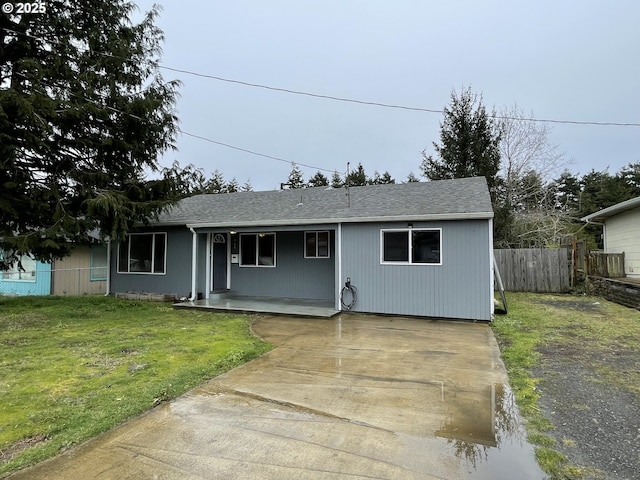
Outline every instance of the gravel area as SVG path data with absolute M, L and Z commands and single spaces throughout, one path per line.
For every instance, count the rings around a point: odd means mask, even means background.
M 570 463 L 583 467 L 583 479 L 623 480 L 640 478 L 640 397 L 634 393 L 606 382 L 598 372 L 610 368 L 623 372 L 640 369 L 640 352 L 628 350 L 612 350 L 603 354 L 592 354 L 586 345 L 551 345 L 541 348 L 542 361 L 532 374 L 541 380 L 538 387 L 541 394 L 540 403 L 544 413 L 556 426 L 556 430 L 548 433 L 556 439 L 557 444 L 554 448 L 567 456 Z

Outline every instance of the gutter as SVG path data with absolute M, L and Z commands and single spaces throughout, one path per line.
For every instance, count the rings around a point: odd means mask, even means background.
M 197 250 L 197 234 L 193 228 L 189 226 L 189 229 L 192 233 L 192 268 L 191 291 L 191 297 L 187 300 L 192 301 L 197 298 L 196 287 L 196 280 Z
M 274 226 L 318 224 L 363 223 L 380 222 L 404 222 L 454 220 L 469 220 L 473 219 L 486 220 L 493 218 L 493 212 L 483 212 L 479 213 L 438 214 L 424 215 L 406 215 L 384 216 L 358 217 L 347 217 L 333 218 L 329 217 L 321 218 L 279 219 L 280 220 L 261 219 L 248 221 L 234 220 L 217 222 L 195 223 L 186 223 L 187 228 L 226 228 L 237 227 Z M 163 224 L 157 224 L 158 227 Z
M 599 222 L 597 222 L 585 217 L 585 218 L 581 219 L 586 222 L 587 225 L 591 224 L 594 225 L 603 226 L 606 224 Z

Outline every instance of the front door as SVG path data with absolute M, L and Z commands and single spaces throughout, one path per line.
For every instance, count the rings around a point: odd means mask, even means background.
M 217 233 L 213 234 L 212 249 L 212 291 L 219 291 L 227 289 L 227 247 L 226 234 Z

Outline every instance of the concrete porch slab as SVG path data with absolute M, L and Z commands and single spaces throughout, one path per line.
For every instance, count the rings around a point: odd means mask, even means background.
M 281 315 L 289 315 L 306 317 L 329 318 L 340 312 L 334 308 L 333 302 L 302 299 L 293 299 L 269 297 L 258 297 L 225 295 L 213 298 L 187 302 L 183 302 L 174 304 L 174 308 L 186 308 L 248 313 L 261 313 Z

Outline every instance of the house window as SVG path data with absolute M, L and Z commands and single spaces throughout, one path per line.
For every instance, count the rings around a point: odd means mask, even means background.
M 118 267 L 118 273 L 165 274 L 166 254 L 166 233 L 146 233 L 144 234 L 128 234 L 125 240 L 119 244 Z
M 392 230 L 381 230 L 381 263 L 410 264 L 441 264 L 441 229 L 396 229 Z
M 256 266 L 275 267 L 275 233 L 259 233 L 257 234 L 240 234 L 240 266 Z
M 330 236 L 328 231 L 313 231 L 309 232 L 305 232 L 305 258 L 328 258 L 330 254 L 329 242 Z
M 106 247 L 92 245 L 90 249 L 90 281 L 102 281 L 107 280 L 107 251 Z
M 10 269 L 2 271 L 2 279 L 5 281 L 36 282 L 36 261 L 26 255 L 21 255 L 16 262 L 14 262 Z

